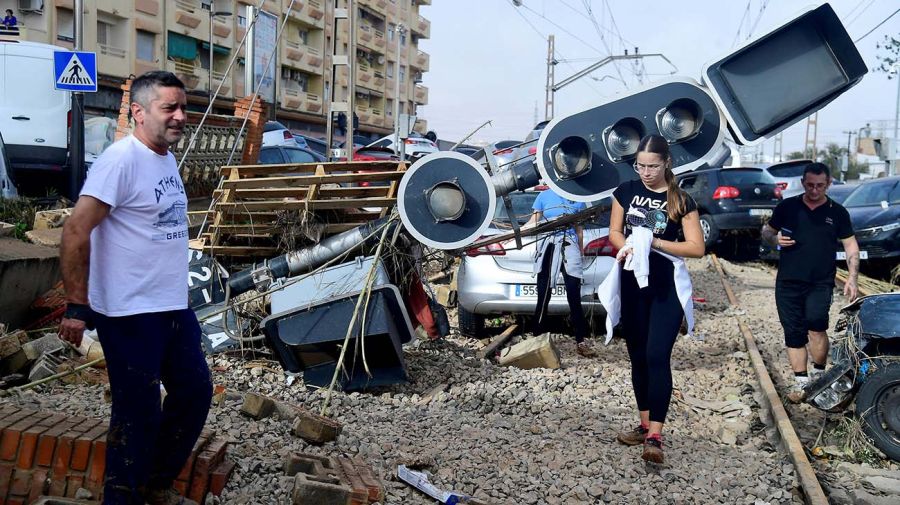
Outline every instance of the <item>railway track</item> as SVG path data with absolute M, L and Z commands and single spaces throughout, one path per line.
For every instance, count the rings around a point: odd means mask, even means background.
M 779 433 L 779 440 L 794 466 L 806 502 L 811 505 L 828 505 L 829 501 L 808 458 L 801 442 L 785 408 L 760 352 L 755 339 L 747 324 L 743 321 L 740 315 L 735 315 L 748 353 L 762 393 L 763 400 L 771 414 L 772 420 Z M 741 306 L 730 283 L 727 278 L 717 257 L 713 253 L 710 257 L 719 276 L 731 305 L 737 307 Z

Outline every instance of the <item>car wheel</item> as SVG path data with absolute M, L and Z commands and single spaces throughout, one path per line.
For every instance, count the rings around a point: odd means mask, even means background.
M 864 431 L 881 451 L 890 458 L 900 462 L 900 364 L 894 363 L 888 365 L 873 373 L 862 385 L 856 398 L 856 414 L 862 421 Z
M 706 247 L 710 247 L 718 241 L 719 235 L 719 230 L 715 222 L 709 214 L 704 214 L 700 216 L 700 225 Z
M 485 320 L 484 316 L 470 312 L 461 306 L 458 306 L 458 325 L 460 334 L 470 338 L 480 338 L 484 330 Z

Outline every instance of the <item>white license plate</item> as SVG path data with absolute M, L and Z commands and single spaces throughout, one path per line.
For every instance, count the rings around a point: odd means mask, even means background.
M 846 260 L 846 255 L 845 251 L 838 251 L 836 254 L 836 259 L 839 260 Z M 866 259 L 868 258 L 867 253 L 867 251 L 863 250 L 861 250 L 859 254 L 860 255 L 860 259 Z
M 750 209 L 748 214 L 755 216 L 771 216 L 773 211 L 771 210 L 773 209 Z
M 524 285 L 518 285 L 518 284 L 513 287 L 513 296 L 519 298 L 537 298 L 537 286 L 532 284 Z M 565 285 L 557 284 L 551 291 L 551 297 L 564 296 L 566 295 Z

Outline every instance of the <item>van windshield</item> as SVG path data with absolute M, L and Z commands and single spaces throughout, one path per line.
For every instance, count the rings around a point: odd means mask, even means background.
M 13 105 L 21 110 L 54 108 L 65 105 L 65 92 L 53 89 L 54 75 L 53 61 L 31 56 L 25 57 L 12 54 L 6 54 L 5 70 L 4 75 L 3 100 L 7 107 Z M 23 76 L 28 76 L 27 83 L 47 83 L 47 86 L 25 85 Z

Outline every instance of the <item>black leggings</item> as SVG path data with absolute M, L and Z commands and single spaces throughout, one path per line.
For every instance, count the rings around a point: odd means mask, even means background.
M 671 355 L 684 314 L 675 287 L 671 262 L 663 257 L 658 258 L 669 265 L 656 261 L 651 253 L 649 285 L 643 289 L 639 289 L 633 272 L 623 270 L 621 274 L 622 324 L 632 368 L 632 382 L 639 411 L 649 410 L 650 421 L 664 423 L 670 402 L 672 391 Z
M 550 271 L 555 244 L 549 244 L 544 254 L 540 272 L 538 273 L 536 287 L 538 298 L 533 320 L 533 334 L 538 335 L 543 334 L 546 318 L 546 312 L 550 299 Z M 561 272 L 563 276 L 571 318 L 575 331 L 576 342 L 582 342 L 589 333 L 581 303 L 581 279 L 570 275 L 566 272 L 564 262 L 561 262 Z

